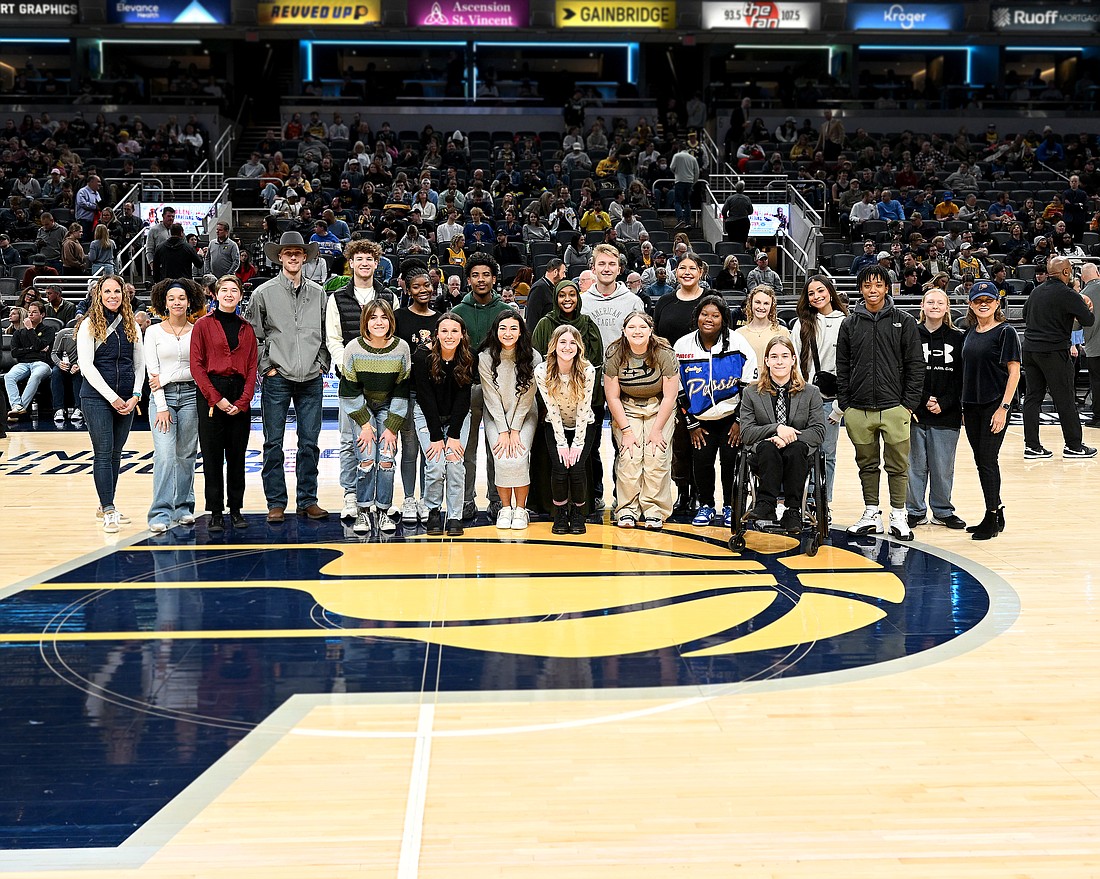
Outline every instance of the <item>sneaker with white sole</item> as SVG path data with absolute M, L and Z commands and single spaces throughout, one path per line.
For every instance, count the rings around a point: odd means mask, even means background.
M 358 514 L 358 507 L 356 499 L 356 494 L 353 492 L 345 492 L 343 502 L 343 506 L 341 511 L 340 518 L 350 520 L 356 519 Z
M 1077 447 L 1072 447 L 1066 446 L 1063 450 L 1063 458 L 1091 458 L 1097 456 L 1097 448 L 1082 445 Z
M 732 527 L 732 508 L 729 504 L 723 507 L 722 515 L 724 527 L 728 529 Z
M 118 523 L 122 525 L 132 524 L 130 518 L 116 509 L 114 512 L 116 513 Z M 96 514 L 96 519 L 103 519 L 105 514 L 104 513 L 102 507 L 97 507 Z
M 427 503 L 423 500 L 416 501 L 416 507 L 417 519 L 421 522 L 426 523 L 428 518 L 429 510 Z
M 81 409 L 77 408 L 73 410 L 71 416 L 71 420 L 74 422 L 83 421 L 84 417 Z
M 387 512 L 380 512 L 378 515 L 378 523 L 380 532 L 384 534 L 393 534 L 396 530 L 396 523 L 392 515 Z
M 511 529 L 514 512 L 514 508 L 510 506 L 502 506 L 496 518 L 495 526 L 499 529 Z
M 855 534 L 869 534 L 871 533 L 880 534 L 884 533 L 881 510 L 876 506 L 867 506 L 859 520 L 847 529 L 848 533 Z
M 103 529 L 105 533 L 118 533 L 120 526 L 120 514 L 115 510 L 110 510 L 103 513 Z
M 529 524 L 529 514 L 527 509 L 523 507 L 515 507 L 513 511 L 510 528 L 513 530 L 525 530 Z
M 59 409 L 55 411 L 53 419 L 55 423 L 62 424 L 66 419 L 66 413 L 64 409 Z
M 357 509 L 355 521 L 352 527 L 353 531 L 358 534 L 369 534 L 371 530 L 370 511 L 366 509 Z
M 1023 455 L 1024 459 L 1028 460 L 1039 459 L 1045 459 L 1053 457 L 1053 453 L 1041 446 L 1031 447 L 1025 445 Z
M 418 514 L 417 505 L 415 499 L 411 497 L 406 497 L 403 502 L 401 509 L 401 519 L 406 524 L 416 524 L 418 520 Z
M 908 523 L 908 512 L 904 509 L 892 509 L 890 513 L 889 522 L 889 530 L 890 536 L 900 540 L 907 541 L 914 539 L 914 535 L 912 530 Z
M 155 534 L 160 534 L 164 533 L 168 530 L 169 526 L 167 523 L 158 521 L 149 524 L 149 531 Z
M 704 527 L 710 525 L 714 515 L 714 508 L 708 505 L 704 505 L 699 507 L 692 521 L 692 525 L 698 527 Z
M 194 526 L 196 519 L 193 514 L 185 514 L 179 518 L 179 524 L 185 526 Z

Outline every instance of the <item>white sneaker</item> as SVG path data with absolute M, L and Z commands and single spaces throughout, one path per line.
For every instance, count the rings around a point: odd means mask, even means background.
M 168 529 L 168 524 L 160 521 L 149 524 L 149 531 L 155 534 L 165 533 Z
M 370 514 L 367 509 L 357 509 L 354 525 L 352 527 L 354 532 L 360 534 L 369 534 L 371 530 Z
M 77 408 L 72 411 L 71 420 L 75 422 L 79 421 L 83 421 L 84 416 L 81 409 Z
M 393 534 L 396 530 L 396 523 L 392 514 L 388 512 L 380 512 L 378 515 L 379 532 L 386 534 Z
M 55 411 L 53 420 L 56 423 L 60 424 L 64 423 L 66 416 L 65 409 L 59 409 Z
M 356 500 L 356 496 L 354 492 L 345 492 L 341 514 L 341 518 L 350 520 L 356 518 L 358 513 L 358 508 Z
M 105 533 L 118 533 L 120 524 L 120 516 L 117 511 L 113 510 L 104 513 L 103 518 L 103 528 Z
M 510 527 L 513 530 L 526 530 L 529 524 L 529 514 L 527 509 L 523 507 L 514 508 Z
M 417 504 L 414 498 L 410 497 L 406 497 L 403 502 L 401 509 L 401 517 L 403 522 L 407 524 L 415 524 L 418 520 L 418 515 Z
M 131 524 L 130 518 L 116 509 L 115 512 L 118 524 L 126 525 Z M 96 519 L 104 519 L 104 513 L 102 507 L 97 507 L 96 514 Z
M 871 533 L 880 534 L 884 533 L 881 511 L 877 506 L 867 506 L 859 520 L 847 529 L 848 533 L 855 534 L 867 534 Z M 904 510 L 903 515 L 904 521 Z
M 503 506 L 498 515 L 496 521 L 496 527 L 499 529 L 509 529 L 513 527 L 513 516 L 515 509 L 510 506 Z
M 421 522 L 426 522 L 428 517 L 429 509 L 427 503 L 423 500 L 418 500 L 416 504 L 417 519 Z
M 193 526 L 196 520 L 194 514 L 185 514 L 179 518 L 179 524 L 185 526 Z
M 914 539 L 914 535 L 912 530 L 908 523 L 907 511 L 904 509 L 891 509 L 889 523 L 889 531 L 890 535 L 900 540 L 907 541 Z

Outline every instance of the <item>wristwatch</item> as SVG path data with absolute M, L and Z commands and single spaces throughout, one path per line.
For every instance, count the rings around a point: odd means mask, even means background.
M 1006 411 L 1010 411 L 1011 407 L 1011 405 L 1012 404 L 1003 402 L 1004 403 L 1000 404 L 1000 408 Z

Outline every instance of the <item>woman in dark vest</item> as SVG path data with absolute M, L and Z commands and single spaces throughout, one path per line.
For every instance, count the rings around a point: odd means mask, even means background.
M 140 399 L 144 380 L 144 355 L 140 331 L 134 319 L 129 297 L 124 295 L 124 280 L 116 275 L 108 275 L 99 280 L 93 292 L 91 304 L 77 336 L 78 358 L 84 377 L 81 393 L 81 406 L 91 439 L 93 454 L 93 476 L 103 516 L 103 528 L 106 533 L 117 533 L 123 520 L 115 505 L 115 496 L 123 448 L 130 432 L 134 413 Z

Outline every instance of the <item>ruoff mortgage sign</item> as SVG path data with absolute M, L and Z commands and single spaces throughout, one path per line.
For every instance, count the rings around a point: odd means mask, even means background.
M 1028 32 L 1053 31 L 1065 33 L 1079 33 L 1094 34 L 1100 32 L 1100 7 L 1094 6 L 1057 7 L 1037 6 L 1001 6 L 991 8 L 991 27 L 998 32 Z

